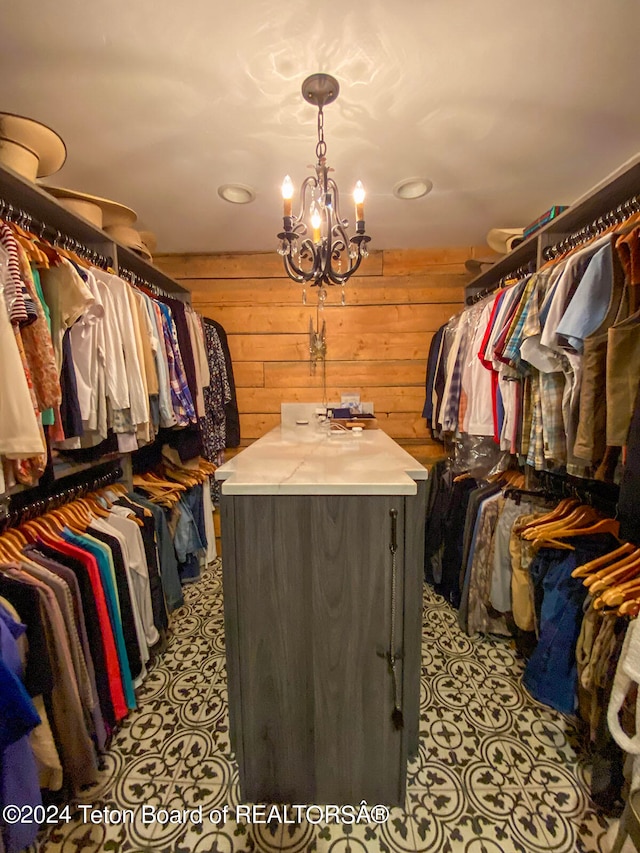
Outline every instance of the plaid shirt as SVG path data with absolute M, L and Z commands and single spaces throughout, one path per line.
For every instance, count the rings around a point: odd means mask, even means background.
M 531 386 L 531 402 L 532 416 L 527 463 L 532 466 L 537 470 L 544 470 L 545 466 L 543 434 L 542 423 L 542 411 L 540 385 L 540 379 L 538 371 L 533 372 Z
M 188 387 L 186 375 L 178 342 L 176 326 L 169 307 L 159 302 L 162 318 L 163 334 L 167 353 L 172 404 L 177 421 L 178 426 L 187 426 L 190 422 L 197 423 L 193 401 Z
M 561 373 L 540 373 L 540 386 L 544 456 L 546 460 L 557 465 L 567 463 L 567 443 L 564 424 L 562 403 L 565 386 L 565 375 Z
M 533 275 L 528 281 L 519 303 L 518 309 L 510 325 L 509 331 L 502 354 L 503 360 L 519 371 L 524 372 L 521 359 L 520 349 L 523 338 L 523 332 L 532 302 L 536 300 L 536 283 L 538 279 L 538 275 Z
M 525 377 L 523 389 L 522 414 L 521 435 L 521 442 L 519 452 L 521 456 L 526 458 L 529 450 L 532 421 L 533 416 L 532 403 L 532 380 L 530 375 Z

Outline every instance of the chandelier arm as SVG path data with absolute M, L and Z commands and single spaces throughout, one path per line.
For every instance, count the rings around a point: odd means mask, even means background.
M 323 259 L 322 270 L 322 281 L 328 283 L 334 280 L 334 276 L 332 264 L 333 253 L 335 249 L 334 236 L 334 230 L 335 226 L 332 221 L 335 216 L 335 210 L 328 206 L 325 211 L 327 227 L 326 244 L 323 248 L 326 253 Z M 329 182 L 325 182 L 326 187 Z M 325 180 L 326 178 L 326 170 L 325 172 Z
M 300 226 L 304 229 L 301 233 L 307 234 L 307 227 L 304 221 L 306 195 L 308 187 L 319 187 L 319 183 L 316 176 L 310 175 L 305 178 L 300 188 L 299 199 L 299 212 L 297 216 L 292 217 L 296 223 L 295 231 Z
M 334 271 L 333 267 L 330 264 L 327 273 L 328 277 L 333 284 L 342 285 L 356 272 L 360 265 L 362 257 L 359 253 L 358 258 L 347 270 L 342 273 Z
M 312 270 L 304 270 L 293 261 L 290 255 L 285 255 L 284 259 L 288 274 L 300 283 L 312 281 L 316 277 L 317 265 L 317 253 L 311 240 L 307 239 L 302 242 L 299 251 L 299 256 L 307 249 L 309 249 L 313 260 Z M 293 277 L 290 273 L 293 272 Z
M 327 262 L 327 275 L 329 280 L 334 284 L 344 284 L 354 272 L 356 268 L 351 257 L 349 252 L 350 240 L 346 232 L 343 221 L 336 215 L 334 224 L 331 227 L 331 234 L 334 239 L 330 246 L 331 250 Z M 333 260 L 338 260 L 341 254 L 345 255 L 347 259 L 347 269 L 342 272 L 335 269 L 332 263 Z
M 285 255 L 283 258 L 285 270 L 288 276 L 294 280 L 299 283 L 304 283 L 305 281 L 303 274 L 298 269 L 295 264 L 293 264 L 289 256 Z
M 333 227 L 334 235 L 337 238 L 343 243 L 344 250 L 348 252 L 348 248 L 351 241 L 347 234 L 345 226 L 338 220 Z
M 340 223 L 345 229 L 348 225 L 348 219 L 342 217 L 340 209 L 340 196 L 339 189 L 334 179 L 329 178 L 327 182 L 328 186 L 332 193 L 334 199 L 333 206 L 335 214 L 336 224 Z

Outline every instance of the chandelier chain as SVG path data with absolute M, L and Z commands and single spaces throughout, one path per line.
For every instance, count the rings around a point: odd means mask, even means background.
M 318 135 L 318 142 L 316 148 L 316 155 L 319 161 L 326 157 L 326 144 L 324 138 L 324 116 L 322 107 L 319 106 L 317 123 Z

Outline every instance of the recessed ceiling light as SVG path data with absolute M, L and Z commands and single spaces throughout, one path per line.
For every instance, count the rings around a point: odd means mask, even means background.
M 218 187 L 218 195 L 224 200 L 236 204 L 246 204 L 255 200 L 256 195 L 254 190 L 250 187 L 240 184 L 225 184 Z
M 404 200 L 420 198 L 428 194 L 433 187 L 433 183 L 429 179 L 423 178 L 410 178 L 402 181 L 395 185 L 393 192 L 396 197 Z

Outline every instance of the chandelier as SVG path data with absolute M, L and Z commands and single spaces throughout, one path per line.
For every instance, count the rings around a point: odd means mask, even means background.
M 355 220 L 355 235 L 348 237 L 349 220 L 343 218 L 340 211 L 338 185 L 328 174 L 334 170 L 327 165 L 323 107 L 338 98 L 339 84 L 334 77 L 324 74 L 314 74 L 307 78 L 302 85 L 303 98 L 318 107 L 316 157 L 315 174 L 306 177 L 300 188 L 299 213 L 293 214 L 294 186 L 289 176 L 285 177 L 282 187 L 284 230 L 278 234 L 279 245 L 278 252 L 282 255 L 286 274 L 296 282 L 318 287 L 318 299 L 320 307 L 326 298 L 325 285 L 342 285 L 342 304 L 345 303 L 344 284 L 358 270 L 363 258 L 368 256 L 367 245 L 371 238 L 365 234 L 364 207 L 365 192 L 361 182 L 357 182 L 353 193 Z M 307 292 L 303 289 L 303 303 Z

